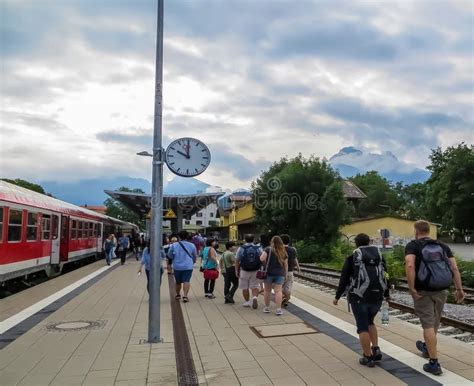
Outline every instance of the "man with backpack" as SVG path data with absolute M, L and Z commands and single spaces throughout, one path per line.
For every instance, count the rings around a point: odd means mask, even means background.
M 258 308 L 258 299 L 257 299 L 260 289 L 260 281 L 256 276 L 257 272 L 261 266 L 260 255 L 262 254 L 262 250 L 260 246 L 254 244 L 254 236 L 251 234 L 247 234 L 245 238 L 246 243 L 239 248 L 237 252 L 235 267 L 236 274 L 239 279 L 239 286 L 243 291 L 243 296 L 245 300 L 243 304 L 244 307 L 248 307 L 252 306 L 253 310 Z M 252 300 L 250 300 L 250 289 L 252 292 Z
M 420 319 L 423 330 L 424 342 L 418 340 L 415 345 L 425 358 L 429 358 L 429 362 L 423 366 L 424 371 L 437 375 L 442 375 L 442 370 L 437 358 L 437 334 L 443 309 L 447 299 L 448 290 L 454 279 L 455 289 L 455 300 L 460 304 L 464 298 L 460 273 L 452 252 L 448 246 L 429 237 L 430 225 L 427 221 L 419 220 L 414 223 L 415 239 L 406 245 L 405 251 L 406 275 L 409 289 L 413 299 L 415 312 Z
M 118 244 L 118 248 L 119 256 L 121 260 L 121 265 L 124 265 L 125 262 L 128 249 L 130 246 L 130 239 L 126 236 L 122 234 L 119 234 Z
M 355 242 L 357 249 L 346 259 L 342 270 L 338 288 L 333 304 L 337 306 L 339 298 L 345 293 L 347 293 L 348 300 L 355 318 L 361 346 L 363 351 L 363 355 L 358 362 L 362 365 L 370 367 L 374 367 L 376 361 L 382 360 L 382 354 L 378 344 L 378 336 L 377 329 L 374 323 L 374 319 L 381 307 L 383 299 L 388 299 L 389 293 L 385 277 L 385 262 L 376 246 L 370 246 L 370 237 L 362 233 L 355 236 Z

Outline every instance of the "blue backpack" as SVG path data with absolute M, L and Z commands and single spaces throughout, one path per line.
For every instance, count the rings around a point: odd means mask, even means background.
M 259 253 L 260 247 L 256 245 L 249 245 L 247 246 L 242 246 L 243 252 L 240 261 L 240 266 L 243 270 L 251 272 L 259 270 L 261 266 L 260 255 Z
M 439 291 L 449 288 L 453 281 L 453 273 L 449 263 L 449 259 L 443 246 L 435 240 L 428 239 L 420 243 L 421 251 L 419 257 L 419 266 L 416 275 L 418 281 L 421 285 L 423 289 L 430 291 Z

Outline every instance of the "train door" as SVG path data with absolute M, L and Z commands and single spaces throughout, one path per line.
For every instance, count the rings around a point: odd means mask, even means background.
M 97 237 L 98 243 L 97 248 L 98 252 L 102 252 L 103 242 L 103 228 L 104 224 L 102 223 L 98 223 L 97 226 L 97 233 L 98 231 Z
M 60 230 L 61 228 L 60 239 L 60 257 L 61 261 L 67 261 L 68 259 L 68 254 L 69 232 L 69 217 L 65 216 L 61 216 L 61 225 Z
M 59 235 L 60 231 L 60 217 L 57 215 L 52 214 L 51 237 L 51 242 L 52 240 L 51 249 L 51 264 L 59 264 L 60 260 L 60 239 Z

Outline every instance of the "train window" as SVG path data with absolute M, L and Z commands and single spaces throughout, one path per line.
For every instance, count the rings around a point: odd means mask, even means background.
M 91 221 L 91 223 L 89 223 L 89 237 L 94 237 L 94 225 Z
M 16 241 L 20 241 L 21 239 L 22 221 L 22 211 L 20 210 L 11 210 L 10 209 L 9 214 L 8 240 L 9 242 Z
M 98 237 L 98 224 L 96 223 L 94 223 L 93 227 L 93 231 L 94 233 L 93 232 L 94 237 Z
M 89 228 L 89 224 L 88 222 L 84 222 L 84 227 L 83 236 L 84 238 L 88 238 Z
M 71 233 L 71 239 L 76 239 L 77 237 L 77 222 L 76 220 L 72 220 Z
M 37 240 L 38 232 L 38 214 L 36 213 L 28 213 L 27 232 L 27 237 L 26 235 L 27 240 L 34 241 L 32 240 Z
M 3 240 L 3 215 L 4 211 L 3 207 L 0 207 L 0 244 Z
M 51 216 L 49 215 L 43 214 L 42 219 L 42 240 L 49 240 L 51 237 Z
M 55 240 L 58 238 L 58 224 L 59 220 L 58 216 L 54 215 L 53 214 L 52 221 L 52 239 Z
M 83 238 L 83 231 L 84 223 L 82 221 L 78 221 L 78 239 Z

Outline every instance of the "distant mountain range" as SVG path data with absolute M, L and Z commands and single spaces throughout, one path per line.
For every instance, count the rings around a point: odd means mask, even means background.
M 330 158 L 329 163 L 345 178 L 369 171 L 374 170 L 392 182 L 400 181 L 406 184 L 425 181 L 430 176 L 429 172 L 399 160 L 392 152 L 386 151 L 380 154 L 364 152 L 354 147 L 344 147 L 336 154 Z M 103 190 L 117 190 L 123 186 L 132 189 L 140 188 L 146 193 L 151 193 L 151 182 L 145 179 L 122 176 L 121 177 L 86 179 L 75 182 L 37 181 L 46 191 L 59 199 L 79 205 L 101 205 L 109 196 L 105 194 Z M 165 181 L 164 188 L 164 194 L 191 194 L 209 192 L 224 191 L 219 187 L 210 185 L 194 178 L 175 177 L 170 181 Z
M 39 182 L 46 192 L 50 193 L 56 198 L 78 205 L 101 205 L 109 197 L 103 190 L 117 190 L 121 187 L 126 187 L 132 189 L 141 189 L 146 193 L 151 193 L 151 182 L 145 179 L 140 178 L 124 177 L 86 179 L 68 183 L 68 182 L 47 181 Z M 202 193 L 208 191 L 221 191 L 221 187 L 215 187 L 194 178 L 188 178 L 176 177 L 172 180 L 164 183 L 164 194 L 189 194 Z
M 344 147 L 336 154 L 329 159 L 330 164 L 339 171 L 342 177 L 346 178 L 361 173 L 374 170 L 390 181 L 395 182 L 401 182 L 405 184 L 410 184 L 418 182 L 424 182 L 429 178 L 430 174 L 427 170 L 421 169 L 400 160 L 390 151 L 385 151 L 380 154 L 364 152 L 354 147 Z

